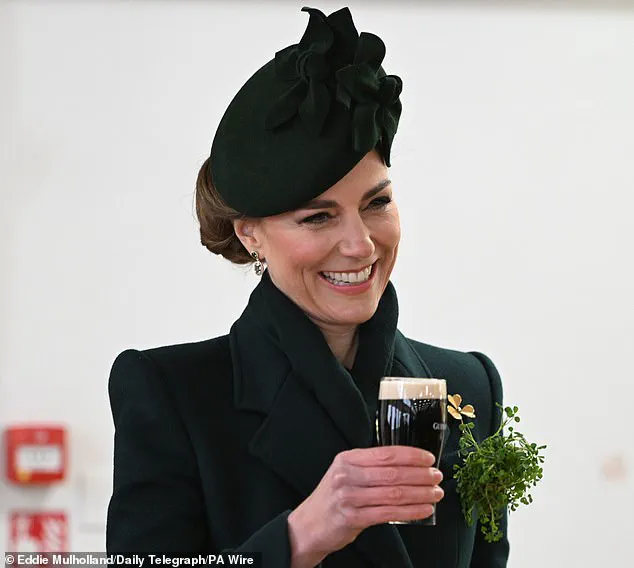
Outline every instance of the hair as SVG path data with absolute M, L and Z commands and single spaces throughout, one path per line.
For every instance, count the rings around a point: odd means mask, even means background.
M 218 254 L 236 264 L 246 264 L 254 261 L 235 233 L 233 224 L 234 220 L 243 219 L 244 215 L 226 205 L 213 185 L 208 158 L 201 167 L 196 182 L 196 213 L 199 223 L 201 244 L 214 254 Z

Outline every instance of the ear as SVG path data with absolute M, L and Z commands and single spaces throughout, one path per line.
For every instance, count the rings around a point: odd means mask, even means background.
M 250 253 L 253 251 L 257 251 L 260 255 L 262 244 L 258 229 L 259 220 L 251 218 L 242 218 L 233 221 L 234 232 L 245 248 Z

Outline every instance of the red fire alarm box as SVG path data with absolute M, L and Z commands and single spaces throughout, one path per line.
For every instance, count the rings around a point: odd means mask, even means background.
M 15 552 L 45 553 L 50 552 L 68 552 L 68 518 L 64 512 L 42 512 L 14 511 L 10 514 L 9 535 L 9 543 L 8 550 Z
M 5 432 L 7 473 L 7 479 L 11 482 L 18 484 L 45 484 L 57 482 L 63 480 L 66 474 L 67 460 L 67 440 L 66 431 L 63 426 L 39 425 L 21 425 L 8 427 Z

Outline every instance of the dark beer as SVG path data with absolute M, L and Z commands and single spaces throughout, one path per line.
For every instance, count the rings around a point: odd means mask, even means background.
M 401 445 L 419 447 L 432 453 L 436 458 L 436 466 L 442 452 L 443 436 L 446 425 L 446 399 L 380 399 L 379 404 L 379 428 L 378 437 L 380 445 Z
M 443 449 L 445 431 L 447 427 L 447 407 L 446 384 L 442 379 L 405 378 L 386 377 L 381 381 L 379 393 L 379 402 L 377 424 L 377 437 L 380 445 L 403 445 L 417 447 L 431 452 L 436 457 L 435 468 L 439 464 Z M 430 518 L 412 522 L 416 524 L 435 524 L 435 513 Z

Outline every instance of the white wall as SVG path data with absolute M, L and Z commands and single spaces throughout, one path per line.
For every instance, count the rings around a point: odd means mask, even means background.
M 634 331 L 633 289 L 634 89 L 634 9 L 588 1 L 583 7 L 560 3 L 548 10 L 539 3 L 384 3 L 359 0 L 350 3 L 359 30 L 376 31 L 389 46 L 385 68 L 404 77 L 404 113 L 394 149 L 392 176 L 402 212 L 403 242 L 393 280 L 399 292 L 402 330 L 422 341 L 460 349 L 485 351 L 497 363 L 505 382 L 507 402 L 520 406 L 526 437 L 549 444 L 544 482 L 534 492 L 535 504 L 511 515 L 512 568 L 594 566 L 607 558 L 628 558 L 632 522 L 634 450 L 629 429 L 634 401 L 631 360 Z M 201 339 L 225 333 L 242 309 L 256 277 L 206 252 L 198 244 L 192 190 L 197 169 L 208 153 L 214 130 L 229 100 L 246 78 L 278 49 L 299 39 L 307 21 L 300 2 L 0 1 L 0 426 L 24 420 L 62 421 L 72 429 L 72 470 L 68 482 L 51 490 L 23 490 L 0 484 L 0 551 L 7 540 L 6 516 L 10 509 L 32 506 L 69 509 L 73 550 L 102 550 L 104 513 L 111 477 L 112 429 L 105 384 L 112 360 L 120 350 Z M 343 4 L 324 1 L 313 4 L 329 12 Z

